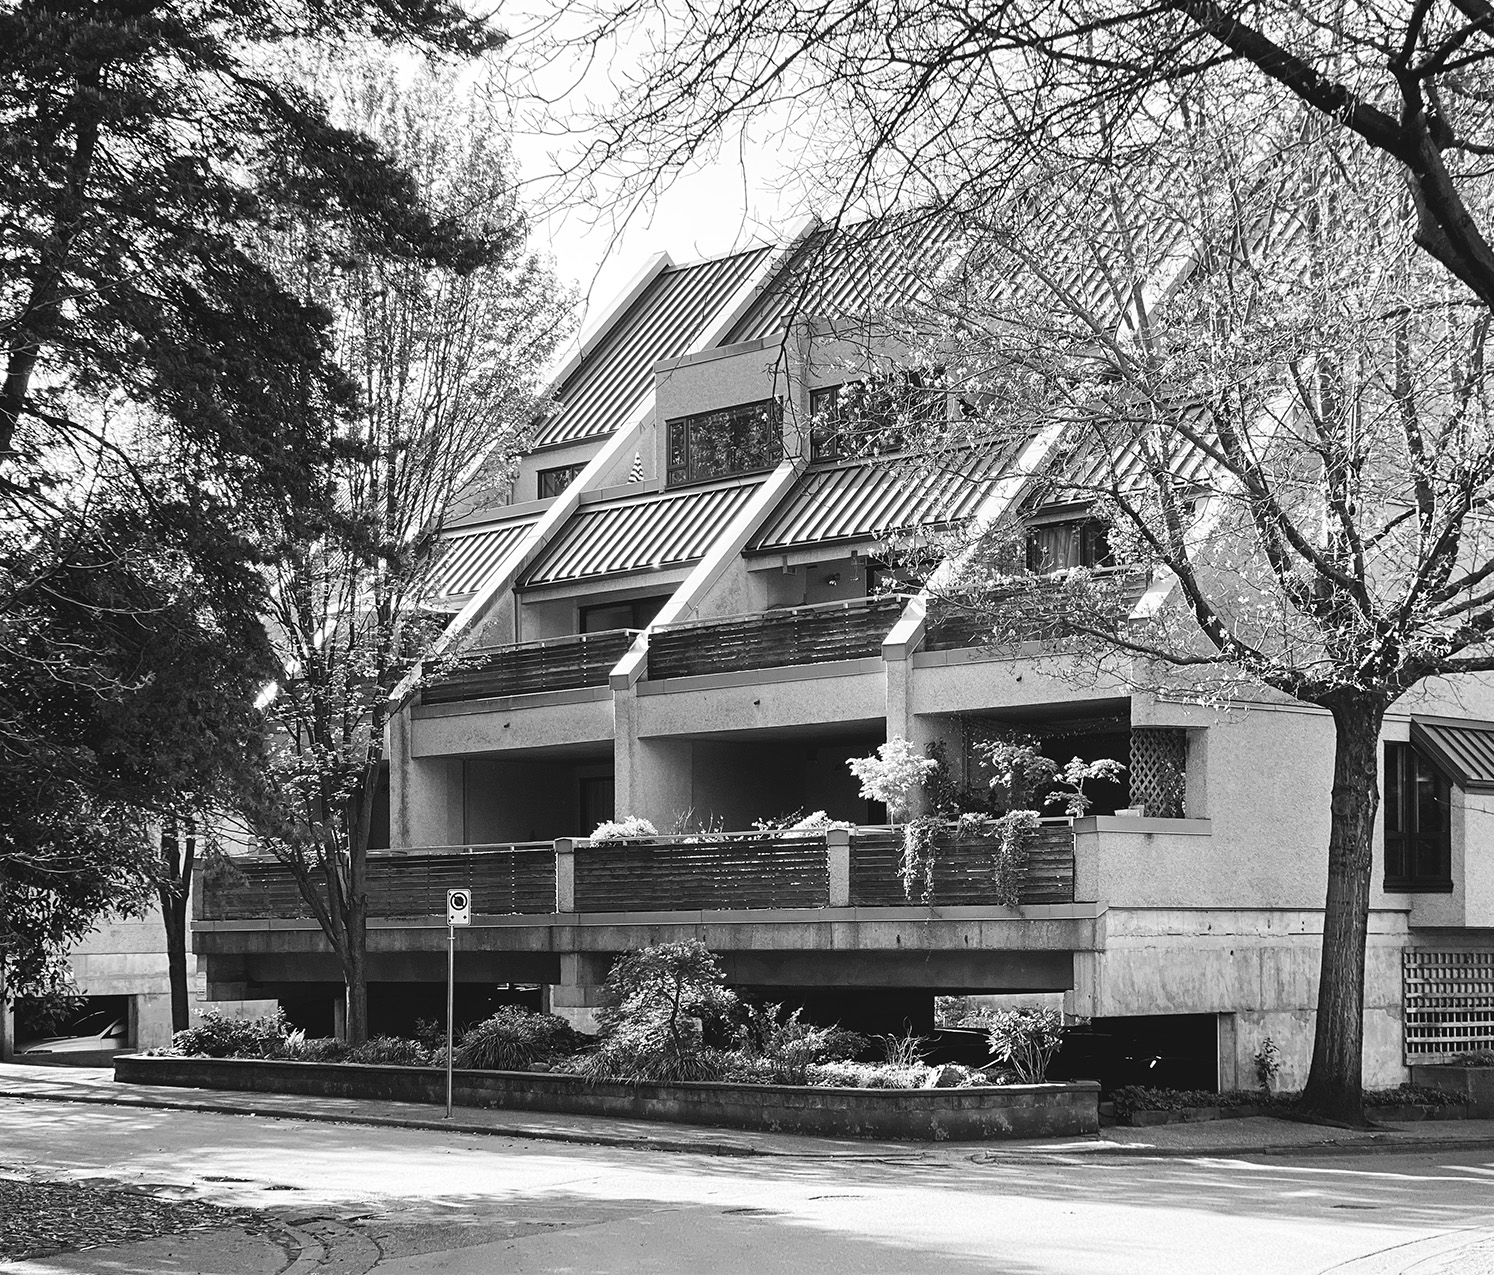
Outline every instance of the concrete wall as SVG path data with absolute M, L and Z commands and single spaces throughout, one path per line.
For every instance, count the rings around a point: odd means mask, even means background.
M 465 802 L 465 842 L 473 844 L 544 840 L 587 834 L 591 829 L 579 826 L 581 777 L 611 777 L 611 757 L 590 761 L 524 759 L 514 761 L 474 758 L 463 761 Z
M 1146 908 L 1108 910 L 1101 919 L 1101 951 L 1076 955 L 1076 986 L 1065 1005 L 1069 1012 L 1094 1016 L 1202 1013 L 1234 1014 L 1228 1038 L 1229 1055 L 1221 1060 L 1221 1080 L 1226 1088 L 1254 1086 L 1253 1057 L 1269 1034 L 1280 1051 L 1279 1086 L 1290 1089 L 1304 1084 L 1311 1059 L 1322 934 L 1322 910 L 1258 909 Z M 1373 911 L 1367 951 L 1365 1006 L 1365 1084 L 1380 1086 L 1399 1084 L 1408 1076 L 1402 1060 L 1402 1011 L 1401 954 L 1408 940 L 1405 912 Z

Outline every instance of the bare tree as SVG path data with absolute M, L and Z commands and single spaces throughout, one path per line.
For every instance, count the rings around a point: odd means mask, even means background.
M 271 622 L 286 672 L 269 709 L 278 733 L 265 789 L 245 813 L 262 840 L 290 869 L 338 958 L 347 988 L 347 1036 L 357 1042 L 367 1034 L 367 856 L 393 694 L 447 618 L 432 607 L 439 532 L 464 493 L 500 485 L 534 416 L 536 381 L 565 325 L 563 299 L 546 267 L 523 253 L 524 233 L 500 131 L 482 114 L 482 96 L 426 73 L 405 84 L 391 65 L 373 62 L 322 74 L 317 85 L 358 128 L 374 136 L 413 174 L 427 203 L 485 247 L 463 268 L 433 268 L 428 262 L 353 253 L 331 225 L 306 220 L 270 246 L 283 277 L 296 280 L 308 301 L 333 314 L 334 355 L 359 389 L 360 407 L 334 445 L 335 458 L 323 474 L 328 514 L 321 526 L 287 525 L 272 592 Z

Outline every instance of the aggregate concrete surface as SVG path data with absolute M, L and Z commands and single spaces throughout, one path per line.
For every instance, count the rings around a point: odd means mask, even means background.
M 175 1105 L 116 1104 L 102 1075 L 49 1082 L 84 1087 L 91 1101 L 58 1091 L 38 1097 L 25 1068 L 0 1068 L 0 1152 L 0 1173 L 43 1181 L 143 1190 L 161 1198 L 247 1210 L 234 1225 L 1 1263 L 17 1275 L 192 1271 L 207 1275 L 404 1275 L 415 1272 L 695 1272 L 906 1271 L 1035 1273 L 1166 1272 L 1494 1275 L 1494 1127 L 1483 1121 L 1386 1130 L 1377 1144 L 1337 1131 L 1246 1120 L 1142 1130 L 1113 1131 L 1088 1142 L 919 1146 L 745 1135 L 722 1155 L 712 1131 L 692 1148 L 689 1128 L 649 1125 L 630 1143 L 615 1122 L 569 1120 L 565 1141 L 499 1127 L 517 1113 L 456 1113 L 493 1118 L 493 1126 L 430 1128 L 359 1122 L 356 1110 L 304 1121 L 263 1096 L 175 1092 Z M 253 1099 L 266 1115 L 192 1109 L 192 1104 L 229 1097 Z M 583 1144 L 588 1123 L 612 1145 Z M 643 1139 L 666 1134 L 672 1151 Z M 1317 1141 L 1291 1143 L 1302 1129 Z

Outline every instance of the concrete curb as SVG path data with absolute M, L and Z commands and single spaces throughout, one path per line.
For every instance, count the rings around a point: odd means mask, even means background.
M 97 1105 L 128 1106 L 166 1110 L 183 1110 L 266 1119 L 287 1119 L 320 1123 L 371 1126 L 504 1137 L 582 1145 L 596 1145 L 740 1157 L 783 1155 L 776 1151 L 735 1144 L 599 1133 L 585 1133 L 466 1122 L 455 1116 L 451 1120 L 318 1111 L 313 1108 L 269 1111 L 199 1100 L 171 1101 L 138 1094 L 109 1095 L 48 1093 L 0 1088 L 0 1097 Z
M 323 1111 L 310 1106 L 273 1111 L 189 1097 L 173 1100 L 132 1092 L 115 1094 L 38 1092 L 0 1085 L 0 1098 L 189 1111 L 249 1117 L 513 1138 L 521 1140 L 744 1158 L 815 1158 L 849 1161 L 925 1160 L 931 1148 L 869 1142 L 865 1152 L 832 1151 L 808 1145 L 802 1150 L 788 1150 L 695 1138 L 677 1138 L 547 1129 L 452 1119 Z M 939 1144 L 942 1151 L 970 1149 L 969 1159 L 977 1163 L 1031 1159 L 1202 1159 L 1256 1156 L 1336 1156 L 1457 1150 L 1494 1151 L 1494 1137 L 1433 1138 L 1395 1133 L 1354 1134 L 1345 1138 L 1303 1143 L 1232 1144 L 1217 1146 L 1163 1146 L 1090 1141 L 1078 1138 L 1062 1143 L 992 1145 L 988 1143 Z

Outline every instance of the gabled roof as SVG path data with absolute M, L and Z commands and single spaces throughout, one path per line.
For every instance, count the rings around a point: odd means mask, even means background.
M 635 302 L 608 329 L 556 391 L 559 408 L 540 428 L 531 447 L 538 449 L 609 435 L 651 391 L 655 364 L 686 353 L 708 323 L 747 280 L 771 249 L 762 247 L 703 263 L 666 268 L 647 286 Z
M 761 482 L 763 479 L 726 486 L 660 493 L 585 507 L 570 520 L 520 582 L 521 588 L 623 573 L 691 564 L 704 557 L 711 544 L 748 501 Z
M 515 546 L 537 519 L 530 517 L 481 527 L 443 538 L 443 549 L 433 572 L 432 595 L 441 600 L 463 598 L 475 593 L 489 574 Z
M 772 552 L 809 544 L 855 540 L 874 540 L 920 528 L 938 528 L 971 519 L 1016 450 L 1015 446 L 984 448 L 960 448 L 936 455 L 880 458 L 809 468 L 748 547 L 748 552 Z

